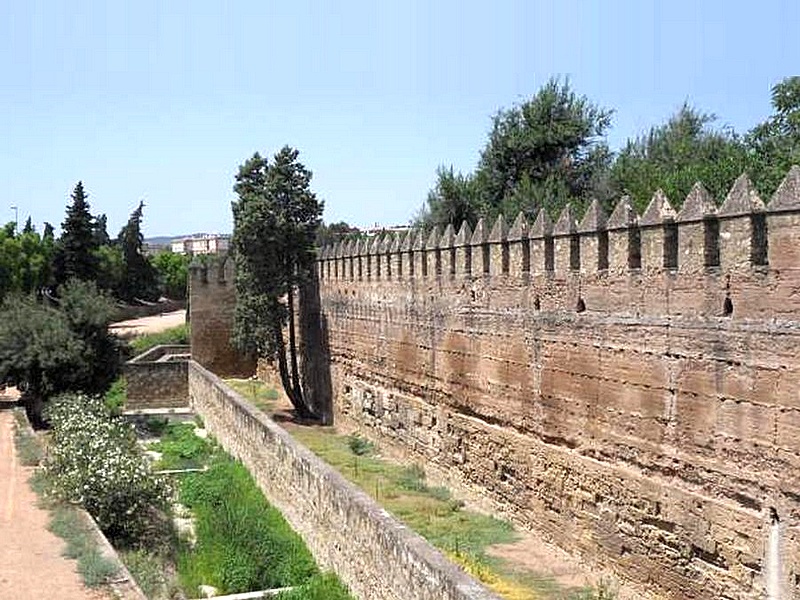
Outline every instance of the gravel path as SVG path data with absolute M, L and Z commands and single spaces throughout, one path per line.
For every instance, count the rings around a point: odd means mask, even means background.
M 48 512 L 36 506 L 37 498 L 27 483 L 33 469 L 19 465 L 14 445 L 14 419 L 11 411 L 3 410 L 0 414 L 0 599 L 29 600 L 55 599 L 62 600 L 105 600 L 110 597 L 102 592 L 85 588 L 76 569 L 76 561 L 60 556 L 65 543 L 46 529 L 49 519 Z

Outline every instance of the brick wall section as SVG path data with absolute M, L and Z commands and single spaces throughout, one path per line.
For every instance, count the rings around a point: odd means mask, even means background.
M 189 386 L 192 406 L 203 419 L 206 426 L 226 450 L 245 464 L 266 496 L 283 514 L 304 540 L 320 565 L 337 573 L 357 597 L 367 600 L 497 600 L 496 596 L 467 576 L 421 538 L 393 519 L 371 499 L 301 445 L 282 429 L 229 388 L 216 376 L 192 360 L 189 364 Z
M 168 361 L 170 355 L 189 353 L 189 346 L 173 345 L 159 345 L 125 363 L 123 371 L 127 384 L 127 397 L 125 410 L 185 407 L 189 405 L 187 360 Z
M 593 563 L 611 568 L 623 578 L 645 584 L 654 595 L 665 598 L 763 598 L 767 592 L 768 535 L 775 522 L 780 530 L 780 599 L 800 596 L 800 171 L 795 166 L 766 208 L 743 175 L 718 210 L 702 187 L 697 185 L 677 213 L 660 192 L 640 218 L 624 198 L 608 220 L 594 205 L 581 222 L 568 210 L 553 224 L 542 214 L 532 226 L 520 215 L 510 228 L 502 218 L 492 228 L 479 222 L 467 251 L 468 227 L 399 240 L 394 236 L 324 249 L 319 264 L 322 312 L 327 321 L 337 419 L 430 465 L 499 510 Z
M 236 299 L 233 260 L 227 255 L 207 256 L 208 264 L 192 263 L 190 267 L 189 287 L 192 358 L 219 375 L 248 377 L 255 373 L 255 361 L 241 355 L 231 344 L 231 337 Z

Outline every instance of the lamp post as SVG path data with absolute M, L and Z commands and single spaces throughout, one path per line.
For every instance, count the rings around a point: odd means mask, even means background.
M 19 233 L 18 230 L 18 206 L 15 205 L 10 207 L 15 213 L 15 233 Z

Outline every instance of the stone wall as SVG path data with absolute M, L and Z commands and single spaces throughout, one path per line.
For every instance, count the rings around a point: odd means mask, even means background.
M 421 538 L 393 519 L 370 498 L 297 442 L 287 433 L 225 385 L 219 378 L 192 360 L 189 364 L 189 388 L 192 406 L 203 419 L 206 427 L 227 451 L 245 464 L 266 496 L 283 514 L 291 525 L 303 538 L 320 565 L 336 572 L 358 598 L 366 600 L 497 600 L 496 596 L 467 576 Z
M 124 410 L 134 410 L 183 407 L 188 406 L 189 393 L 188 395 L 187 362 L 190 346 L 176 345 L 159 345 L 125 363 L 123 370 L 127 385 L 127 398 Z
M 249 358 L 236 351 L 231 342 L 231 338 L 236 300 L 233 260 L 226 254 L 206 256 L 207 264 L 194 262 L 190 265 L 189 286 L 190 338 L 191 336 L 192 358 L 218 375 L 227 376 L 252 376 L 256 370 L 255 360 Z
M 568 207 L 554 225 L 543 212 L 532 225 L 521 215 L 510 225 L 504 220 L 419 235 L 388 235 L 323 249 L 319 263 L 322 314 L 326 324 L 332 367 L 336 418 L 434 468 L 500 511 L 588 561 L 614 570 L 622 578 L 644 584 L 656 598 L 800 598 L 800 177 L 795 166 L 766 207 L 745 176 L 738 179 L 719 210 L 702 186 L 695 186 L 678 213 L 660 191 L 641 217 L 624 197 L 608 219 L 594 203 L 580 221 Z

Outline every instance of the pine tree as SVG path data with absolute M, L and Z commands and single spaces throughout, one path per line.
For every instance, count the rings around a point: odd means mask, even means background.
M 97 276 L 97 260 L 95 252 L 98 247 L 94 235 L 94 225 L 92 216 L 89 210 L 88 197 L 84 190 L 82 182 L 78 181 L 71 196 L 73 202 L 67 209 L 66 218 L 62 225 L 62 234 L 58 242 L 54 263 L 54 276 L 57 284 L 62 284 L 73 278 L 89 281 L 95 280 Z
M 34 233 L 35 229 L 32 223 L 32 219 L 29 215 L 26 221 L 22 232 L 23 234 Z

